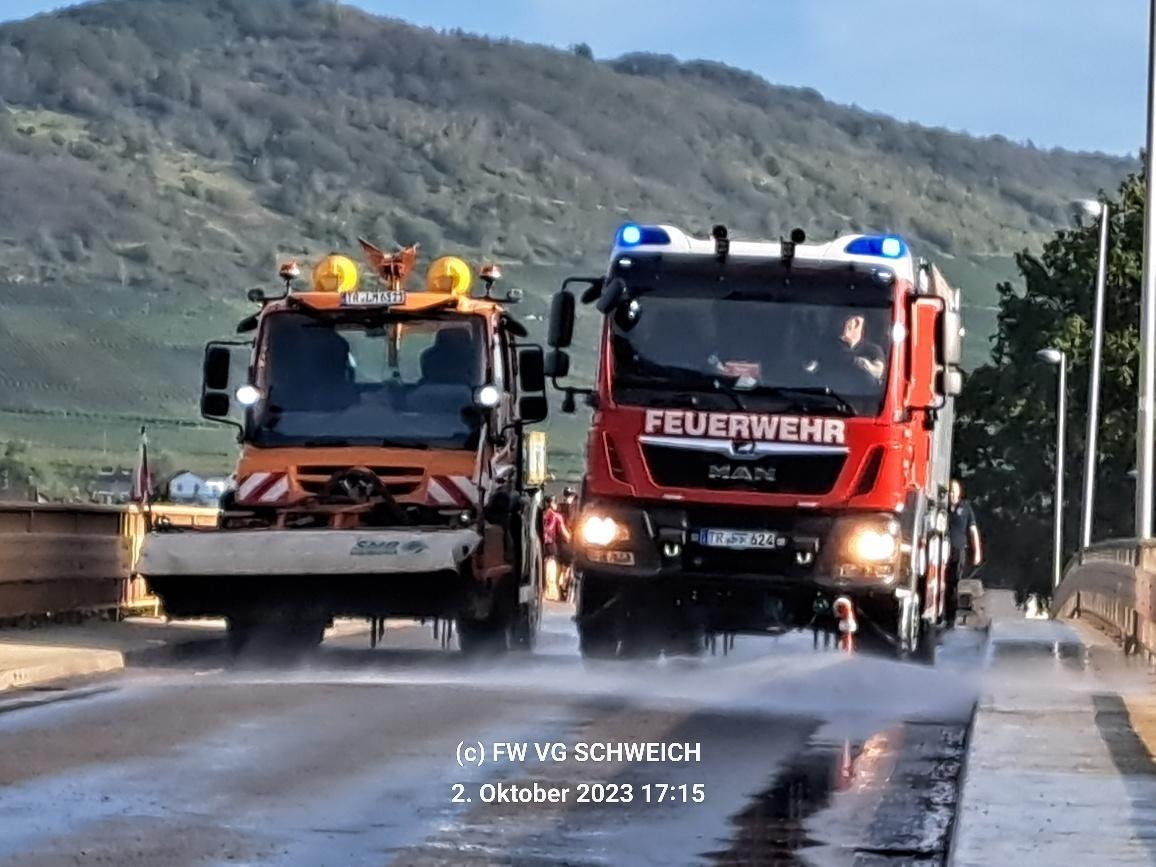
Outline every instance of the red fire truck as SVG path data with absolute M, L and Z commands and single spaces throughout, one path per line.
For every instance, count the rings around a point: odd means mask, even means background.
M 962 389 L 960 297 L 935 266 L 914 256 L 904 239 L 891 235 L 851 235 L 810 245 L 801 229 L 779 242 L 742 242 L 717 225 L 709 238 L 695 238 L 672 226 L 627 224 L 619 229 L 605 276 L 566 279 L 551 311 L 547 372 L 565 393 L 563 409 L 573 411 L 579 395 L 593 408 L 576 540 L 577 618 L 583 655 L 596 658 L 696 652 L 713 633 L 774 633 L 803 627 L 852 634 L 905 656 L 932 657 L 942 611 L 954 396 Z M 576 307 L 575 283 L 603 317 L 593 389 L 558 383 L 569 374 Z

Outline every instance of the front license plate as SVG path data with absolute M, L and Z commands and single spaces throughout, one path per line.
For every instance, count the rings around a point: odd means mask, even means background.
M 738 549 L 773 549 L 783 547 L 788 543 L 786 537 L 767 531 L 756 531 L 713 529 L 700 531 L 699 538 L 700 544 L 709 547 L 716 547 Z
M 341 301 L 344 306 L 400 305 L 406 302 L 406 292 L 402 290 L 382 290 L 380 291 L 358 291 L 346 293 L 341 296 Z

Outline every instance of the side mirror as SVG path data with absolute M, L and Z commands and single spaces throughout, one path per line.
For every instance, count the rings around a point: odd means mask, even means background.
M 201 409 L 202 415 L 211 418 L 225 418 L 229 415 L 231 404 L 230 399 L 228 394 L 224 392 L 207 392 L 202 395 L 201 402 Z
M 250 332 L 256 329 L 259 323 L 259 318 L 257 314 L 253 314 L 240 321 L 235 331 L 240 334 Z
M 502 327 L 508 334 L 512 335 L 516 338 L 526 338 L 529 333 L 526 326 L 506 312 L 501 318 L 501 323 Z
M 205 391 L 224 391 L 228 390 L 231 361 L 231 354 L 228 348 L 223 346 L 210 344 L 206 349 L 203 366 L 203 385 Z
M 518 358 L 519 382 L 523 392 L 543 392 L 546 387 L 546 381 L 544 355 L 542 349 L 538 347 L 528 347 L 520 350 Z
M 542 395 L 523 396 L 519 402 L 519 415 L 522 422 L 528 424 L 538 423 L 545 420 L 548 415 L 548 403 L 546 397 Z
M 954 368 L 948 368 L 941 373 L 940 378 L 940 390 L 943 395 L 952 397 L 960 395 L 963 391 L 964 381 L 963 373 L 959 370 Z
M 959 312 L 945 309 L 941 315 L 942 327 L 942 363 L 949 366 L 955 366 L 961 364 L 963 360 L 963 323 Z
M 558 349 L 565 349 L 571 344 L 573 337 L 576 304 L 574 294 L 568 290 L 562 289 L 554 296 L 551 307 L 547 343 L 552 347 Z
M 546 356 L 544 367 L 546 376 L 555 379 L 565 378 L 570 373 L 570 356 L 565 350 L 559 349 L 555 349 Z
M 597 300 L 596 309 L 604 315 L 608 314 L 619 307 L 627 293 L 627 284 L 620 278 L 616 278 L 605 284 Z
M 939 370 L 938 357 L 938 330 L 944 306 L 942 297 L 917 297 L 912 303 L 910 309 L 909 339 L 910 379 L 908 384 L 907 405 L 913 409 L 930 409 L 939 405 L 939 394 L 936 388 Z

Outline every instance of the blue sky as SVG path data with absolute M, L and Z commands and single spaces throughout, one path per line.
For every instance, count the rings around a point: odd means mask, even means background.
M 353 5 L 440 29 L 452 27 L 562 46 L 585 41 L 601 59 L 638 49 L 715 60 L 754 71 L 776 83 L 814 87 L 828 98 L 926 124 L 1033 141 L 1038 145 L 1133 153 L 1144 143 L 1147 6 L 1146 0 L 485 0 L 359 0 Z M 48 0 L 0 0 L 0 19 L 26 16 L 62 4 Z

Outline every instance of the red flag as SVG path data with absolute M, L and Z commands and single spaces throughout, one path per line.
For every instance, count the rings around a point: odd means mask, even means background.
M 151 499 L 151 492 L 154 485 L 148 460 L 148 442 L 146 430 L 142 425 L 140 433 L 140 453 L 138 465 L 134 473 L 133 480 L 131 498 L 133 502 L 148 505 Z

